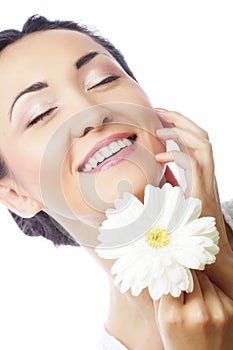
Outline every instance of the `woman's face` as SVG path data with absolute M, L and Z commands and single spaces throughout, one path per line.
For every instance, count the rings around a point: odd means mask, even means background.
M 149 182 L 158 186 L 163 174 L 163 168 L 154 160 L 154 155 L 164 150 L 164 146 L 155 137 L 155 130 L 162 126 L 146 95 L 139 85 L 123 71 L 121 67 L 105 49 L 86 35 L 71 30 L 49 30 L 31 34 L 9 46 L 0 55 L 0 149 L 11 173 L 11 179 L 18 194 L 22 194 L 41 204 L 42 208 L 50 214 L 58 214 L 67 218 L 78 218 L 82 221 L 95 224 L 103 215 L 103 211 L 110 206 L 115 198 L 125 190 L 131 190 L 138 198 L 142 199 L 145 185 Z

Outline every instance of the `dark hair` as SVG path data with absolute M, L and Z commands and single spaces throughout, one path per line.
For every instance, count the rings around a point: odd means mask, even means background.
M 76 31 L 86 34 L 99 44 L 103 46 L 118 62 L 129 76 L 136 80 L 133 74 L 120 51 L 114 47 L 112 43 L 95 32 L 97 31 L 92 30 L 85 25 L 76 23 L 72 21 L 63 21 L 59 20 L 51 21 L 42 16 L 35 15 L 28 18 L 21 31 L 13 29 L 5 30 L 0 32 L 0 52 L 6 47 L 27 35 L 36 32 L 55 29 L 64 29 Z M 32 218 L 26 219 L 19 216 L 9 210 L 11 215 L 21 230 L 26 234 L 30 236 L 43 236 L 52 241 L 56 246 L 63 245 L 67 245 L 80 246 L 62 226 L 58 223 L 49 215 L 42 211 L 37 214 Z M 9 173 L 6 165 L 0 154 L 0 180 Z
M 8 174 L 8 169 L 2 156 L 1 155 L 0 153 L 0 179 L 1 179 L 7 176 Z

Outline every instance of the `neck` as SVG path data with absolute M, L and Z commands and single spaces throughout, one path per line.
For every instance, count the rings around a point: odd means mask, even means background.
M 105 324 L 106 330 L 129 349 L 146 350 L 160 350 L 164 349 L 161 340 L 159 331 L 155 319 L 155 313 L 153 303 L 147 289 L 144 289 L 140 295 L 134 298 L 129 290 L 127 293 L 121 294 L 119 288 L 114 286 L 111 276 L 109 277 L 110 293 L 110 304 L 108 317 Z
M 114 260 L 105 260 L 98 257 L 94 249 L 84 245 L 85 250 L 102 266 L 106 272 L 109 278 L 110 294 L 110 300 L 109 311 L 105 326 L 107 331 L 130 350 L 164 350 L 158 328 L 156 322 L 155 312 L 153 302 L 149 294 L 148 289 L 144 289 L 140 295 L 134 298 L 129 290 L 127 293 L 121 293 L 118 286 L 114 286 L 113 281 L 113 277 L 110 272 L 110 270 Z M 76 221 L 53 216 L 56 220 L 80 242 L 83 243 L 86 239 L 89 243 L 93 240 L 92 248 L 96 245 L 96 231 L 94 228 L 87 230 L 84 223 Z M 79 236 L 78 238 L 73 234 L 79 231 Z

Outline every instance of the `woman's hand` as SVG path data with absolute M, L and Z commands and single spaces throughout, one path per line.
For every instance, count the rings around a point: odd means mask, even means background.
M 188 293 L 182 292 L 179 298 L 175 298 L 170 295 L 163 295 L 159 301 L 154 302 L 156 320 L 164 346 L 164 350 L 179 350 L 183 349 L 188 350 L 232 350 L 233 346 L 233 301 L 223 292 L 209 280 L 205 273 L 192 271 L 194 280 L 194 289 L 192 293 Z
M 175 162 L 178 166 L 184 169 L 187 185 L 186 193 L 190 196 L 196 197 L 202 200 L 202 216 L 211 216 L 216 218 L 216 225 L 220 234 L 220 238 L 219 243 L 220 251 L 217 257 L 215 264 L 207 265 L 205 271 L 209 278 L 221 289 L 233 299 L 233 254 L 227 236 L 224 222 L 222 214 L 217 185 L 214 172 L 214 164 L 212 148 L 207 132 L 202 129 L 192 121 L 177 112 L 155 109 L 163 124 L 168 127 L 157 130 L 157 135 L 162 141 L 173 140 L 178 144 L 180 149 L 163 153 L 156 155 L 156 160 L 162 164 L 171 162 Z

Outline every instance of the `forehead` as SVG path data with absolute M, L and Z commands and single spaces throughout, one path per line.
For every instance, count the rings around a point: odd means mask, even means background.
M 70 53 L 75 51 L 77 52 L 84 53 L 88 50 L 94 48 L 100 48 L 104 51 L 104 48 L 87 35 L 76 31 L 63 29 L 55 29 L 51 30 L 47 30 L 33 33 L 29 34 L 6 47 L 0 54 L 0 67 L 4 64 L 9 63 L 10 61 L 19 63 L 19 61 L 23 60 L 26 62 L 31 60 L 31 59 L 39 56 L 40 58 L 45 57 L 49 57 L 52 53 L 52 55 Z
M 28 85 L 35 80 L 44 80 L 46 74 L 55 69 L 62 69 L 62 64 L 74 64 L 76 59 L 88 52 L 94 50 L 100 50 L 103 52 L 107 52 L 103 47 L 87 35 L 76 31 L 61 29 L 54 29 L 33 33 L 28 35 L 5 48 L 0 54 L 0 94 L 4 94 L 7 88 L 14 93 L 14 89 L 18 90 L 21 85 L 23 86 Z

